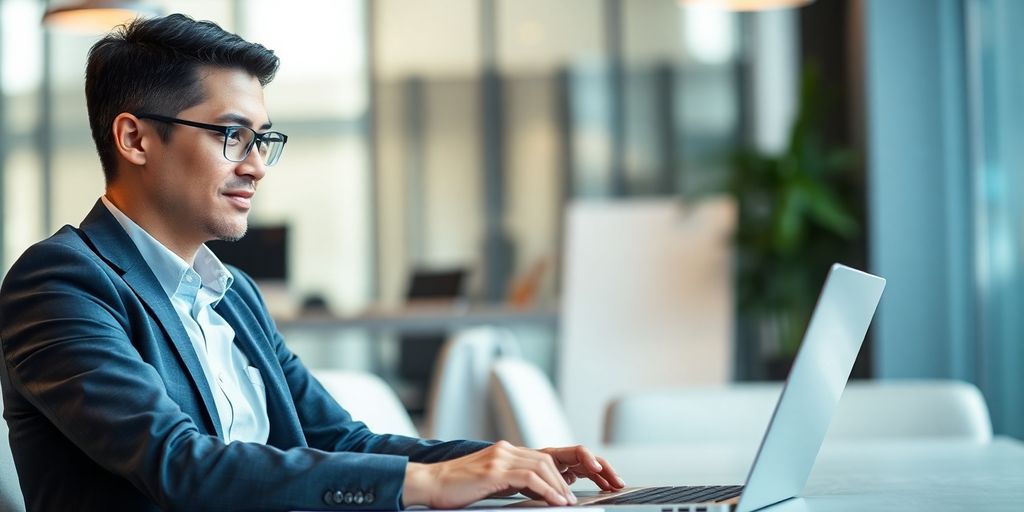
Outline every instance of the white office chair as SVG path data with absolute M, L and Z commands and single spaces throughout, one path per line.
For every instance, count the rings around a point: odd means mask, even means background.
M 756 444 L 764 433 L 782 387 L 775 382 L 710 387 L 704 386 L 629 392 L 611 401 L 606 412 L 603 441 L 607 444 L 622 445 L 679 443 L 727 443 Z
M 780 383 L 754 383 L 715 387 L 701 387 L 629 393 L 618 398 L 609 405 L 606 416 L 604 441 L 609 444 L 624 445 L 667 443 L 712 443 L 721 442 L 756 445 L 760 440 L 770 419 L 781 389 Z M 846 387 L 826 439 L 835 441 L 912 438 L 953 438 L 983 443 L 992 440 L 992 429 L 987 408 L 979 390 L 973 385 L 957 381 L 927 380 L 923 381 L 903 381 L 851 382 Z
M 953 438 L 981 443 L 991 442 L 993 434 L 989 412 L 984 397 L 974 384 L 950 380 L 909 380 L 905 381 L 886 381 L 854 382 L 847 386 L 827 438 L 847 440 L 901 438 Z
M 437 360 L 437 367 L 428 397 L 426 412 L 429 437 L 442 440 L 465 439 L 495 441 L 497 437 L 488 396 L 488 381 L 491 367 L 496 359 L 503 356 L 518 356 L 520 352 L 518 343 L 512 333 L 504 329 L 493 327 L 475 327 L 457 333 L 444 343 Z
M 407 412 L 392 388 L 378 376 L 366 372 L 320 369 L 310 370 L 335 400 L 347 410 L 355 420 L 362 421 L 374 433 L 384 433 L 418 437 L 418 432 Z
M 562 406 L 549 379 L 534 365 L 524 360 L 513 358 L 502 358 L 495 363 L 491 371 L 490 378 L 492 404 L 499 437 L 517 445 L 535 448 L 572 445 L 576 443 Z
M 9 442 L 9 430 L 5 420 L 0 419 L 0 512 L 23 512 L 25 508 L 23 496 L 21 492 L 17 473 L 14 464 Z M 3 401 L 0 399 L 0 418 L 3 413 Z

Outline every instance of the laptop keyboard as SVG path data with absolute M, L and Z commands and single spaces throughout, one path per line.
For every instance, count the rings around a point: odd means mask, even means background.
M 714 502 L 724 501 L 739 496 L 743 490 L 743 486 L 684 486 L 682 487 L 653 487 L 599 501 L 600 504 L 632 505 L 641 504 L 664 504 L 687 503 Z

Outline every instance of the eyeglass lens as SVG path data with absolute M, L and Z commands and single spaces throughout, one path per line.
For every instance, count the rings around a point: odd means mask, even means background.
M 268 166 L 274 165 L 280 158 L 284 145 L 284 138 L 276 132 L 268 132 L 261 135 L 258 141 L 256 132 L 246 127 L 233 127 L 225 135 L 224 156 L 229 160 L 238 162 L 243 161 L 254 146 L 256 147 L 261 159 Z

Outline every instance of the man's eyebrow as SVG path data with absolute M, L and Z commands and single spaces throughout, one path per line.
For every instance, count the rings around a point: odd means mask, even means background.
M 253 123 L 250 119 L 243 115 L 235 113 L 228 113 L 217 117 L 216 122 L 235 124 L 252 128 Z M 272 121 L 263 124 L 258 130 L 262 131 L 269 129 L 273 125 Z

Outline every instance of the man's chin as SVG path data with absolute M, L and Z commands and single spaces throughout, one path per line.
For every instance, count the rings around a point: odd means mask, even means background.
M 215 237 L 216 239 L 228 242 L 235 242 L 243 238 L 247 232 L 248 224 L 244 222 L 239 226 L 222 226 L 222 229 L 215 230 Z

